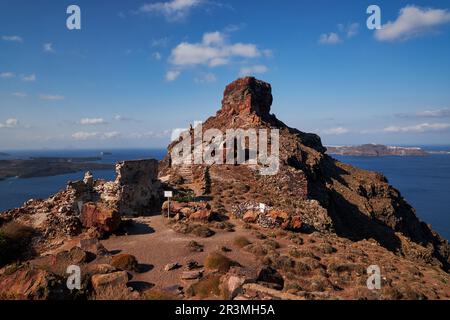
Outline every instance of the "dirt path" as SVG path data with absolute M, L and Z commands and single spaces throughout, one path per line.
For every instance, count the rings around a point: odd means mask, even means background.
M 236 227 L 236 232 L 229 232 L 221 230 L 213 230 L 217 233 L 209 238 L 201 238 L 189 235 L 178 234 L 167 226 L 167 220 L 161 216 L 154 216 L 134 219 L 134 226 L 126 236 L 114 236 L 101 242 L 109 251 L 118 251 L 134 255 L 138 259 L 139 263 L 144 265 L 148 271 L 134 275 L 133 280 L 141 283 L 141 285 L 154 286 L 159 289 L 171 289 L 181 286 L 186 288 L 189 282 L 181 280 L 181 273 L 186 270 L 186 265 L 189 260 L 196 260 L 199 264 L 203 264 L 205 258 L 209 253 L 220 250 L 223 245 L 232 251 L 223 254 L 245 266 L 255 266 L 257 262 L 252 254 L 245 252 L 234 245 L 234 239 L 239 236 L 245 236 L 251 241 L 253 240 L 248 231 L 243 229 L 238 221 Z M 193 240 L 204 246 L 204 252 L 191 252 L 188 248 L 188 243 Z M 181 268 L 170 271 L 165 271 L 164 268 L 167 264 L 177 262 L 181 265 Z

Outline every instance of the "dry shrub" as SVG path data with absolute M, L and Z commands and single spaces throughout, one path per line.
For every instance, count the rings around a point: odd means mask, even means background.
M 338 274 L 346 272 L 347 273 L 353 273 L 364 274 L 365 270 L 364 266 L 356 264 L 350 263 L 345 263 L 333 262 L 328 265 L 328 271 L 333 273 L 337 273 Z
M 315 250 L 320 253 L 325 254 L 331 254 L 336 252 L 337 250 L 329 244 L 327 243 L 321 243 L 321 244 L 315 247 Z
M 14 222 L 10 222 L 0 227 L 0 267 L 13 261 L 23 260 L 30 257 L 34 255 L 34 251 L 30 244 L 32 239 L 36 232 L 33 228 Z
M 187 248 L 188 248 L 190 252 L 203 252 L 204 248 L 204 246 L 193 240 L 188 243 Z
M 102 290 L 100 291 L 102 292 L 95 293 L 95 296 L 91 297 L 95 300 L 109 300 L 107 301 L 115 300 L 119 301 L 124 300 L 137 300 L 140 298 L 139 297 L 131 292 L 126 288 L 120 288 L 120 289 L 112 287 L 113 286 L 109 286 Z
M 179 223 L 172 224 L 171 227 L 174 231 L 183 234 L 192 234 L 199 237 L 205 238 L 213 236 L 215 232 L 203 225 L 198 224 L 186 223 L 179 222 Z
M 320 260 L 320 258 L 315 255 L 312 251 L 299 249 L 295 248 L 293 248 L 289 251 L 289 255 L 290 255 L 295 258 L 307 257 L 310 258 L 318 260 Z
M 32 228 L 16 222 L 12 221 L 4 225 L 0 230 L 1 233 L 8 239 L 12 241 L 18 241 L 24 239 L 29 239 L 35 234 L 35 230 Z
M 214 252 L 209 254 L 206 258 L 204 262 L 205 267 L 210 270 L 217 270 L 220 272 L 225 273 L 229 270 L 231 266 L 235 266 L 239 265 L 237 262 L 233 261 L 227 257 L 217 252 Z
M 277 241 L 270 239 L 263 241 L 263 245 L 264 245 L 272 249 L 276 249 L 280 248 L 280 244 Z
M 196 297 L 202 299 L 213 297 L 220 297 L 220 275 L 212 274 L 205 277 L 197 282 L 193 284 L 187 289 L 186 293 L 188 297 Z
M 234 239 L 234 244 L 240 248 L 242 248 L 252 243 L 245 237 L 243 236 L 239 236 Z
M 266 247 L 261 245 L 262 244 L 254 243 L 256 244 L 251 244 L 245 247 L 245 250 L 257 256 L 261 256 L 260 257 L 267 255 L 268 251 Z

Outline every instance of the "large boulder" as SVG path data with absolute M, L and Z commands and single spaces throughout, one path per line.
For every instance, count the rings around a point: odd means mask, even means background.
M 91 280 L 92 286 L 96 294 L 103 294 L 108 291 L 115 292 L 122 292 L 127 289 L 127 284 L 129 280 L 128 273 L 125 271 L 119 271 L 106 274 L 96 274 L 92 276 Z
M 283 289 L 284 285 L 284 280 L 280 273 L 275 269 L 269 266 L 262 266 L 258 272 L 257 279 L 257 281 L 275 289 Z
M 252 283 L 256 281 L 257 274 L 256 270 L 240 267 L 231 267 L 228 273 L 221 277 L 220 286 L 223 298 L 230 300 L 233 299 L 238 295 L 242 293 L 242 286 L 247 283 Z
M 13 272 L 4 273 L 0 275 L 0 299 L 23 300 L 37 300 L 60 299 L 64 299 L 69 297 L 69 292 L 66 286 L 63 278 L 57 276 L 51 272 L 25 265 Z
M 104 232 L 111 233 L 115 231 L 119 228 L 121 221 L 121 217 L 118 212 L 114 209 L 112 209 L 101 203 L 84 203 L 80 217 L 83 227 L 88 228 L 96 228 Z
M 123 271 L 136 271 L 138 266 L 138 262 L 135 256 L 128 254 L 120 254 L 113 256 L 111 259 L 111 265 L 116 268 Z

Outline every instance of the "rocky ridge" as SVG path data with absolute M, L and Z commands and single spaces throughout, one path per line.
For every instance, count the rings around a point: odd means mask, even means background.
M 238 79 L 225 88 L 221 109 L 201 125 L 203 131 L 213 128 L 226 132 L 230 128 L 278 129 L 280 133 L 280 170 L 275 176 L 262 176 L 254 167 L 247 165 L 189 165 L 191 172 L 208 172 L 208 177 L 200 174 L 196 180 L 186 185 L 192 187 L 208 178 L 211 192 L 205 194 L 213 197 L 211 203 L 214 212 L 233 212 L 233 207 L 246 200 L 264 203 L 293 217 L 300 216 L 305 229 L 334 233 L 352 240 L 373 239 L 389 250 L 413 259 L 426 259 L 448 271 L 450 264 L 450 247 L 447 241 L 442 238 L 427 225 L 418 219 L 413 208 L 404 200 L 399 191 L 389 185 L 388 180 L 382 174 L 362 170 L 340 162 L 328 156 L 319 136 L 290 128 L 270 113 L 272 101 L 271 85 L 251 77 Z M 171 151 L 179 141 L 175 141 L 168 147 L 169 153 L 160 165 L 160 176 L 169 177 L 169 181 L 176 189 L 181 183 L 172 177 L 181 176 L 180 171 L 183 166 L 171 166 Z
M 82 181 L 69 182 L 66 189 L 45 200 L 30 200 L 20 208 L 7 211 L 0 216 L 0 250 L 2 250 L 2 231 L 8 240 L 17 224 L 33 227 L 33 244 L 26 244 L 29 252 L 0 269 L 0 299 L 195 299 L 212 298 L 245 300 L 252 299 L 450 299 L 449 243 L 416 217 L 414 210 L 389 183 L 383 175 L 358 169 L 340 162 L 327 155 L 319 137 L 287 126 L 270 113 L 272 102 L 271 85 L 247 76 L 232 83 L 225 90 L 221 109 L 202 124 L 203 131 L 214 128 L 224 132 L 229 128 L 279 130 L 280 144 L 280 165 L 277 175 L 261 175 L 259 166 L 234 164 L 186 165 L 173 165 L 171 156 L 178 140 L 169 145 L 167 156 L 159 163 L 155 160 L 128 161 L 116 164 L 116 181 L 95 180 L 89 172 Z M 83 274 L 82 289 L 69 291 L 65 285 L 67 265 L 80 265 Z M 381 265 L 383 277 L 381 291 L 370 291 L 366 285 L 368 265 Z M 169 202 L 161 204 L 162 188 L 174 190 L 176 196 Z M 133 217 L 154 213 L 164 214 L 146 219 Z M 16 236 L 27 234 L 16 230 Z

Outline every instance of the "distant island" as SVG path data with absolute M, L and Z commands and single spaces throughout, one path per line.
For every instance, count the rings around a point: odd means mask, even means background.
M 102 158 L 92 157 L 76 157 L 72 158 L 68 157 L 43 157 L 41 158 L 31 158 L 27 160 L 20 159 L 6 160 L 0 160 L 0 180 L 13 177 L 24 178 L 38 177 L 51 176 L 63 174 L 73 173 L 81 171 L 94 170 L 102 170 L 113 169 L 115 165 L 109 164 L 104 164 L 92 162 L 100 160 Z
M 0 156 L 4 156 L 5 157 L 10 156 L 8 153 L 0 152 Z
M 389 146 L 377 144 L 363 144 L 365 145 L 347 146 L 327 146 L 327 153 L 330 154 L 346 156 L 369 156 L 373 157 L 382 156 L 425 156 L 430 154 L 419 147 L 407 147 Z

